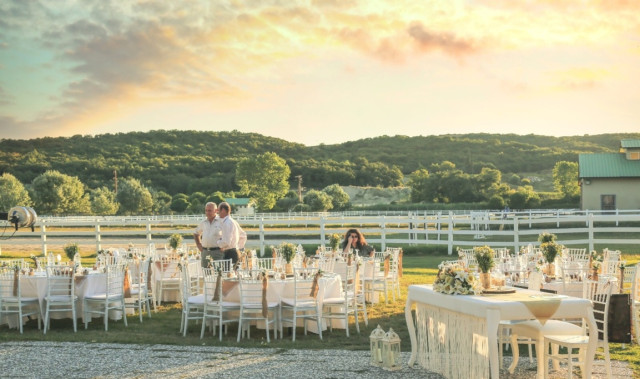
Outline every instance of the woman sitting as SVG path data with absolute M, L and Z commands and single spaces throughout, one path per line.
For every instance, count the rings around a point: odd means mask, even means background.
M 358 250 L 360 256 L 373 256 L 375 249 L 373 246 L 367 244 L 366 240 L 362 233 L 358 229 L 352 228 L 347 231 L 345 235 L 344 239 L 341 245 L 344 253 L 349 253 L 350 249 Z

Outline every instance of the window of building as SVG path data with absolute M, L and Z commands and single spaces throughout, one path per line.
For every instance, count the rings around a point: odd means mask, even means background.
M 640 152 L 636 151 L 632 152 L 627 152 L 627 159 L 630 160 L 640 160 Z
M 601 195 L 601 209 L 604 210 L 615 210 L 616 208 L 616 195 L 606 194 L 608 195 Z

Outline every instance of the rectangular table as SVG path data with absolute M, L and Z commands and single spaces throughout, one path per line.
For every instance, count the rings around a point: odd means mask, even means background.
M 511 300 L 505 294 L 499 297 L 463 295 L 446 295 L 433 291 L 432 285 L 410 285 L 408 291 L 405 314 L 411 341 L 411 357 L 408 366 L 412 366 L 417 362 L 425 368 L 439 373 L 447 377 L 488 377 L 499 378 L 498 345 L 497 337 L 500 320 L 527 320 L 535 318 L 527 306 L 521 301 Z M 590 330 L 597 330 L 590 300 L 578 298 L 561 296 L 559 304 L 552 318 L 585 319 Z M 585 370 L 589 378 L 591 374 L 591 366 L 595 352 L 597 336 L 590 337 Z M 538 359 L 538 377 L 543 377 L 543 359 Z M 525 290 L 518 291 L 522 294 L 541 296 L 540 292 Z M 416 321 L 412 315 L 412 307 L 416 303 Z

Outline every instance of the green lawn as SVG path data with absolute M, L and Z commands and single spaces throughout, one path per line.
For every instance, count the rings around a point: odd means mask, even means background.
M 296 342 L 292 342 L 286 331 L 284 340 L 273 340 L 267 345 L 264 331 L 254 329 L 249 340 L 244 338 L 240 343 L 236 343 L 236 329 L 232 326 L 222 342 L 209 334 L 200 340 L 200 327 L 191 321 L 187 336 L 183 338 L 179 331 L 180 315 L 180 305 L 176 304 L 161 307 L 150 319 L 145 315 L 143 324 L 139 322 L 137 315 L 128 317 L 129 326 L 125 328 L 122 321 L 109 323 L 109 331 L 105 333 L 100 319 L 90 323 L 87 331 L 81 323 L 77 333 L 73 333 L 71 320 L 53 320 L 50 331 L 45 335 L 38 331 L 35 320 L 29 321 L 25 327 L 24 334 L 20 335 L 15 329 L 11 330 L 5 325 L 0 327 L 0 341 L 68 341 L 155 344 L 256 347 L 265 346 L 280 348 L 369 350 L 369 335 L 378 324 L 387 331 L 391 326 L 401 338 L 403 351 L 410 351 L 410 342 L 405 320 L 404 309 L 408 285 L 432 283 L 437 271 L 437 265 L 443 260 L 453 259 L 449 256 L 426 256 L 404 256 L 404 274 L 402 279 L 401 298 L 394 303 L 387 305 L 383 303 L 368 307 L 369 326 L 360 325 L 361 332 L 357 335 L 353 321 L 350 326 L 351 337 L 347 338 L 344 330 L 325 331 L 321 341 L 316 334 L 303 335 L 300 328 L 296 336 Z M 610 344 L 612 359 L 629 361 L 636 376 L 640 376 L 640 347 L 634 344 L 623 347 L 619 344 Z M 638 255 L 623 257 L 631 264 L 637 263 L 640 259 Z M 84 265 L 90 265 L 89 259 L 83 259 Z

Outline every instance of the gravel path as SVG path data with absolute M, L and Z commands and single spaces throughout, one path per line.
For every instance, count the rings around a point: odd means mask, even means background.
M 410 368 L 406 366 L 410 353 L 401 353 L 404 365 L 400 371 L 389 372 L 369 365 L 369 351 L 269 349 L 250 349 L 223 347 L 184 346 L 166 345 L 138 345 L 58 342 L 9 342 L 0 344 L 0 377 L 5 378 L 176 378 L 287 378 L 291 377 L 320 379 L 329 378 L 443 378 L 421 368 Z M 514 376 L 502 369 L 501 378 L 535 378 L 535 364 L 531 364 L 523 357 Z M 613 361 L 614 378 L 630 378 L 634 375 L 626 362 Z M 553 374 L 552 378 L 566 378 L 568 373 L 564 370 Z M 604 367 L 596 367 L 595 377 L 604 377 Z M 505 366 L 509 364 L 507 356 Z

